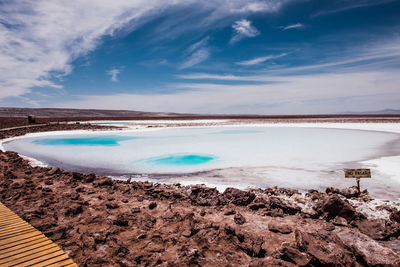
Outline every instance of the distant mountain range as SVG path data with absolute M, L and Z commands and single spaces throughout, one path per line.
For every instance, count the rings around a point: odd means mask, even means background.
M 357 112 L 344 112 L 339 114 L 351 114 L 358 115 L 356 114 L 362 115 L 366 114 L 364 115 L 372 114 L 370 115 L 377 114 L 400 114 L 400 109 L 386 109 L 382 110 L 373 111 Z
M 180 118 L 324 118 L 349 117 L 346 115 L 361 116 L 361 117 L 365 116 L 382 115 L 391 117 L 395 115 L 400 115 L 400 110 L 392 109 L 388 109 L 375 111 L 357 112 L 345 112 L 333 114 L 318 114 L 296 115 L 277 115 L 237 114 L 189 114 L 177 113 L 155 112 L 148 112 L 125 110 L 110 110 L 88 109 L 75 109 L 53 108 L 26 108 L 4 107 L 0 107 L 0 117 L 25 117 L 32 114 L 39 118 L 116 118 L 120 119 L 129 118 L 175 118 L 173 117 Z
M 184 114 L 171 113 L 149 112 L 134 111 L 124 110 L 108 110 L 86 109 L 74 109 L 52 108 L 24 108 L 4 107 L 0 107 L 0 117 L 25 117 L 31 114 L 37 117 L 41 117 L 48 118 L 46 117 L 57 118 L 80 117 L 117 117 L 121 118 L 126 117 L 166 117 L 181 116 Z

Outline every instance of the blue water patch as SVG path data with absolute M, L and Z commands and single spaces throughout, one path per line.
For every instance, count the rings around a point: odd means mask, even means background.
M 183 154 L 185 155 L 178 154 L 180 155 L 170 155 L 162 157 L 154 158 L 148 160 L 149 163 L 161 165 L 185 166 L 190 165 L 198 165 L 207 163 L 215 159 L 215 157 L 209 155 L 187 154 Z
M 112 136 L 100 136 L 96 137 L 62 138 L 51 138 L 34 140 L 33 142 L 34 144 L 52 146 L 120 146 L 119 142 L 122 141 L 130 140 L 134 139 L 138 139 L 138 137 L 113 136 Z
M 209 134 L 249 134 L 260 133 L 264 133 L 264 131 L 260 130 L 222 130 L 224 131 L 214 132 Z

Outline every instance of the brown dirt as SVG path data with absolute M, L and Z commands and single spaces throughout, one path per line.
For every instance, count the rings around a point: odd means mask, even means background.
M 289 123 L 308 122 L 312 123 L 329 122 L 334 122 L 341 123 L 345 122 L 368 123 L 378 122 L 389 123 L 400 123 L 400 115 L 392 114 L 385 115 L 297 115 L 277 116 L 227 115 L 207 115 L 165 116 L 149 116 L 127 117 L 106 117 L 102 116 L 92 117 L 82 117 L 78 116 L 74 117 L 36 117 L 36 124 L 62 123 L 64 122 L 83 121 L 110 120 L 184 120 L 207 119 L 227 119 L 235 121 L 255 122 L 258 123 L 262 122 L 279 123 Z M 0 129 L 20 126 L 29 125 L 27 117 L 0 117 Z
M 383 264 L 394 267 L 399 265 L 400 226 L 395 213 L 389 220 L 367 220 L 364 215 L 359 213 L 340 195 L 331 193 L 309 192 L 314 200 L 312 209 L 304 212 L 298 204 L 286 202 L 285 198 L 297 193 L 296 191 L 273 188 L 264 190 L 243 191 L 229 188 L 222 194 L 211 188 L 153 184 L 146 182 L 131 182 L 113 181 L 109 178 L 68 172 L 64 170 L 32 167 L 14 152 L 1 152 L 0 193 L 1 201 L 59 245 L 79 266 L 152 266 L 156 265 L 165 266 L 267 266 L 274 265 L 291 266 L 298 265 L 321 266 L 355 266 Z
M 371 200 L 366 193 L 357 197 L 348 190 L 328 189 L 327 193 L 311 190 L 305 197 L 294 190 L 273 188 L 245 191 L 229 188 L 223 194 L 212 188 L 200 186 L 163 185 L 146 182 L 116 181 L 92 174 L 87 175 L 56 169 L 33 167 L 14 152 L 0 152 L 0 200 L 11 209 L 38 229 L 55 242 L 80 266 L 274 266 L 400 266 L 400 215 L 397 209 L 386 207 L 392 213 L 389 219 L 367 219 L 366 215 L 358 212 L 347 199 L 358 197 L 367 202 Z M 64 126 L 56 125 L 37 129 L 21 129 L 11 133 L 3 134 L 2 138 L 34 130 L 67 129 L 63 127 L 91 127 L 80 125 Z
M 78 130 L 90 130 L 94 131 L 97 130 L 116 129 L 120 129 L 120 127 L 108 126 L 93 125 L 85 124 L 77 124 L 55 123 L 49 124 L 43 124 L 23 125 L 13 126 L 13 129 L 8 130 L 0 129 L 0 139 L 3 139 L 16 136 L 20 136 L 24 135 L 28 133 L 37 132 L 57 131 Z

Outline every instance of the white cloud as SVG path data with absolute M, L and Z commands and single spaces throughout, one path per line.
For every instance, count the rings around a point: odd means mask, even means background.
M 234 33 L 230 41 L 230 44 L 233 44 L 245 38 L 249 38 L 258 36 L 260 33 L 253 25 L 252 27 L 251 21 L 245 19 L 241 19 L 243 20 L 236 21 L 232 26 Z
M 400 71 L 398 67 L 400 56 L 400 39 L 394 38 L 384 43 L 368 44 L 363 48 L 359 47 L 340 58 L 318 64 L 293 67 L 283 67 L 271 70 L 258 71 L 253 75 L 246 75 L 195 73 L 175 76 L 184 80 L 168 86 L 179 90 L 165 94 L 160 93 L 148 94 L 124 94 L 109 96 L 92 95 L 80 97 L 73 102 L 55 103 L 59 106 L 82 108 L 111 108 L 132 109 L 148 111 L 199 113 L 235 113 L 284 114 L 317 113 L 334 113 L 346 111 L 354 111 L 377 110 L 388 108 L 399 108 L 400 98 L 398 83 L 400 85 Z M 236 83 L 229 81 L 241 81 Z
M 185 53 L 188 54 L 189 54 L 195 51 L 208 45 L 208 42 L 210 38 L 209 37 L 209 36 L 206 37 L 197 42 L 193 44 L 187 49 Z
M 278 58 L 283 57 L 287 55 L 287 53 L 281 53 L 283 54 L 275 55 L 271 55 L 262 57 L 258 57 L 253 59 L 237 62 L 236 63 L 237 65 L 246 66 L 250 66 L 259 64 L 269 60 Z
M 334 1 L 331 2 L 332 6 L 333 7 L 323 10 L 319 11 L 312 15 L 311 17 L 315 17 L 333 14 L 353 9 L 379 5 L 385 4 L 397 1 L 399 0 L 351 0 L 349 1 L 341 1 L 339 5 Z
M 371 71 L 366 72 L 308 75 L 280 76 L 267 76 L 263 79 L 273 82 L 260 84 L 227 84 L 205 83 L 179 83 L 172 86 L 182 89 L 175 93 L 163 94 L 123 94 L 108 96 L 84 96 L 72 102 L 64 103 L 57 103 L 57 106 L 81 108 L 130 109 L 137 110 L 167 112 L 216 113 L 298 114 L 303 113 L 319 113 L 340 112 L 350 110 L 354 111 L 375 110 L 386 108 L 391 104 L 396 108 L 400 100 L 397 84 L 400 84 L 400 71 Z M 380 88 L 379 93 L 375 88 Z
M 283 31 L 291 29 L 298 29 L 306 27 L 303 25 L 305 24 L 300 23 L 296 23 L 296 24 L 289 25 L 284 27 L 281 27 L 281 28 Z
M 119 80 L 117 76 L 120 72 L 120 69 L 116 68 L 112 68 L 114 69 L 111 69 L 107 71 L 106 70 L 106 74 L 107 74 L 111 76 L 110 80 L 114 82 L 118 82 Z
M 210 49 L 207 47 L 209 38 L 208 36 L 193 44 L 185 51 L 184 55 L 187 56 L 187 57 L 183 63 L 181 64 L 180 69 L 184 69 L 189 68 L 202 62 L 209 58 L 210 54 Z
M 200 80 L 204 79 L 217 80 L 239 81 L 249 81 L 247 78 L 250 76 L 244 77 L 246 76 L 236 76 L 231 74 L 225 75 L 210 74 L 204 73 L 191 73 L 193 74 L 176 75 L 177 78 L 183 79 L 187 79 Z
M 57 0 L 52 1 L 44 0 L 22 0 L 18 1 L 3 1 L 0 6 L 0 98 L 22 95 L 31 91 L 33 87 L 54 87 L 59 88 L 58 80 L 72 71 L 72 62 L 79 57 L 85 55 L 94 50 L 101 42 L 101 38 L 106 35 L 113 35 L 121 29 L 132 31 L 141 25 L 164 12 L 173 8 L 186 8 L 188 12 L 208 14 L 208 16 L 203 15 L 199 23 L 187 23 L 179 26 L 186 31 L 198 27 L 214 27 L 216 21 L 226 21 L 227 17 L 258 12 L 276 12 L 287 0 L 264 1 L 260 0 L 243 1 L 239 0 L 213 0 L 200 2 L 196 0 L 137 0 L 133 1 L 119 0 L 71 0 L 67 1 Z M 206 58 L 207 50 L 197 52 L 196 59 Z M 197 61 L 193 57 L 193 62 Z
M 191 67 L 200 63 L 207 59 L 210 55 L 210 53 L 208 49 L 206 48 L 201 48 L 196 51 L 181 65 L 180 69 L 185 69 Z

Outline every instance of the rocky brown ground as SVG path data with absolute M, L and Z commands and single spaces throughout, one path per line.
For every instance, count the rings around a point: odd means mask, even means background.
M 400 114 L 366 115 L 286 115 L 288 116 L 280 115 L 273 116 L 249 115 L 183 115 L 185 114 L 171 116 L 163 115 L 151 115 L 144 113 L 140 116 L 113 116 L 112 112 L 109 117 L 102 114 L 97 114 L 97 116 L 84 116 L 84 114 L 76 113 L 72 116 L 65 116 L 65 113 L 60 113 L 54 112 L 48 114 L 53 116 L 45 117 L 39 116 L 35 118 L 37 124 L 44 124 L 72 122 L 79 121 L 112 120 L 118 121 L 135 120 L 139 121 L 142 120 L 176 120 L 180 121 L 201 119 L 200 120 L 208 119 L 212 120 L 217 119 L 229 120 L 235 123 L 239 122 L 252 123 L 320 123 L 322 122 L 335 123 L 400 123 Z M 0 107 L 0 129 L 12 127 L 25 126 L 33 125 L 28 122 L 27 116 L 31 112 L 19 112 L 15 113 L 11 112 L 2 112 Z
M 373 216 L 358 206 L 371 203 L 371 199 L 366 192 L 359 196 L 354 188 L 343 190 L 328 188 L 325 192 L 309 191 L 305 196 L 294 190 L 273 188 L 244 191 L 231 188 L 222 193 L 208 187 L 152 184 L 148 182 L 114 181 L 106 177 L 69 172 L 65 170 L 33 167 L 14 152 L 0 152 L 0 201 L 45 234 L 62 248 L 81 266 L 217 266 L 400 266 L 400 209 L 388 203 L 375 208 L 377 212 L 387 216 Z M 0 132 L 0 138 L 23 135 L 29 132 L 82 129 L 98 130 L 110 127 L 75 124 L 50 124 L 43 126 L 37 126 Z
M 358 212 L 349 200 L 356 199 L 361 202 L 371 201 L 367 193 L 358 196 L 354 188 L 345 190 L 329 189 L 325 192 L 310 191 L 305 196 L 294 190 L 273 188 L 246 191 L 230 188 L 222 193 L 208 187 L 152 184 L 148 182 L 114 181 L 109 178 L 88 174 L 73 173 L 58 169 L 32 167 L 14 152 L 0 152 L 0 200 L 15 212 L 45 234 L 62 248 L 81 266 L 267 266 L 400 266 L 400 211 L 387 205 L 380 207 L 391 215 L 384 219 L 367 219 L 368 214 Z
M 107 126 L 94 125 L 86 124 L 72 124 L 60 123 L 56 122 L 58 123 L 39 124 L 16 126 L 15 129 L 6 130 L 0 129 L 0 139 L 3 139 L 16 136 L 20 136 L 24 135 L 28 133 L 37 132 L 59 131 L 78 130 L 92 130 L 92 131 L 96 130 L 117 129 L 121 127 Z

